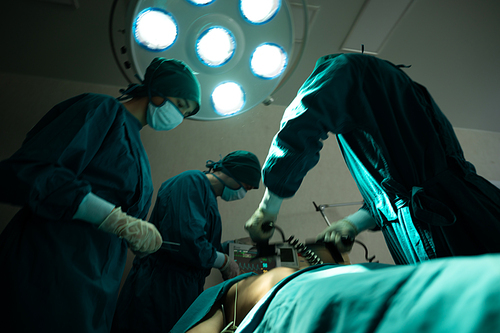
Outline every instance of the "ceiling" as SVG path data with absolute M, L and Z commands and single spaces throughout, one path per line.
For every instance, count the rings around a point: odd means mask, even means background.
M 406 71 L 413 79 L 427 87 L 440 107 L 455 127 L 500 132 L 500 67 L 498 60 L 500 53 L 500 0 L 415 0 L 388 38 L 377 56 L 397 64 L 412 65 Z M 3 37 L 0 72 L 14 73 L 125 87 L 128 83 L 115 62 L 109 37 L 108 29 L 112 0 L 77 0 L 78 6 L 56 3 L 74 0 L 17 0 L 5 1 L 2 21 L 0 25 Z M 274 104 L 287 105 L 294 97 L 299 87 L 311 72 L 317 59 L 326 54 L 342 52 L 340 48 L 363 7 L 365 0 L 307 0 L 308 5 L 317 9 L 311 24 L 305 51 L 295 71 L 273 96 Z M 296 17 L 296 26 L 300 26 L 302 17 Z M 301 0 L 288 0 L 300 4 Z M 370 39 L 363 43 L 370 46 Z

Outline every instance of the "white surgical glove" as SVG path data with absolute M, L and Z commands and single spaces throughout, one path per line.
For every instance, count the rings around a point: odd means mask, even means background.
M 162 243 L 162 239 L 161 235 L 154 224 L 136 218 L 128 215 L 123 212 L 119 206 L 110 213 L 104 221 L 100 224 L 99 229 L 125 239 L 133 252 L 140 256 L 144 256 L 148 254 L 153 253 L 160 249 Z
M 239 275 L 240 274 L 240 270 L 238 264 L 233 260 L 226 255 L 225 254 L 226 260 L 226 261 L 224 265 L 219 269 L 224 280 L 227 280 L 235 277 Z
M 275 222 L 282 202 L 283 198 L 279 197 L 271 192 L 266 187 L 265 193 L 259 206 L 259 207 L 245 224 L 245 228 L 250 235 L 253 241 L 257 243 L 265 241 L 271 238 L 274 232 L 274 228 L 268 231 L 264 231 L 262 228 L 262 224 L 265 222 Z
M 351 251 L 355 238 L 361 231 L 374 228 L 376 223 L 372 216 L 364 209 L 360 209 L 355 213 L 346 217 L 345 218 L 333 223 L 317 236 L 318 241 L 330 242 L 334 244 L 341 253 L 343 253 Z

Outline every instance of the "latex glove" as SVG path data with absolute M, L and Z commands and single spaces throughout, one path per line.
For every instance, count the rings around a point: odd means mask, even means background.
M 274 232 L 274 227 L 267 231 L 263 230 L 262 226 L 264 222 L 272 222 L 274 223 L 277 219 L 277 217 L 283 198 L 279 197 L 271 192 L 266 188 L 265 193 L 259 207 L 245 224 L 245 228 L 250 235 L 253 241 L 257 243 L 265 241 L 271 238 Z
M 261 227 L 264 222 L 274 222 L 277 218 L 277 214 L 270 214 L 265 211 L 259 207 L 245 224 L 245 228 L 249 234 L 252 240 L 257 243 L 263 242 L 271 238 L 274 232 L 274 228 L 272 228 L 268 231 L 266 231 Z
M 140 256 L 144 256 L 148 254 L 153 253 L 160 249 L 162 243 L 162 239 L 161 235 L 154 224 L 136 218 L 128 215 L 122 211 L 120 207 L 114 209 L 100 225 L 99 229 L 109 233 L 116 234 L 118 237 L 123 238 L 127 241 L 132 251 Z
M 321 241 L 334 243 L 338 250 L 342 253 L 350 252 L 353 246 L 353 242 L 358 233 L 357 227 L 352 223 L 348 220 L 344 219 L 333 223 L 317 236 L 317 241 Z M 343 242 L 342 239 L 343 235 L 345 239 L 346 237 L 352 241 Z
M 239 275 L 240 274 L 240 270 L 238 264 L 233 260 L 226 255 L 226 262 L 223 267 L 219 269 L 224 280 L 227 280 L 235 277 Z

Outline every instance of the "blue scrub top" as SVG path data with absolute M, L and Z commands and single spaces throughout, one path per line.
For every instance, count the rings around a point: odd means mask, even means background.
M 164 182 L 158 192 L 157 199 L 150 220 L 162 234 L 163 240 L 181 244 L 177 252 L 163 249 L 144 258 L 135 258 L 133 266 L 121 291 L 114 319 L 112 332 L 168 332 L 196 298 L 203 292 L 206 278 L 210 273 L 216 258 L 216 252 L 221 250 L 221 238 L 222 226 L 216 196 L 206 175 L 202 172 L 193 170 L 184 172 Z
M 151 223 L 155 224 L 162 235 L 164 241 L 180 243 L 179 252 L 169 253 L 175 265 L 194 267 L 198 269 L 211 269 L 216 259 L 216 251 L 221 251 L 221 241 L 222 225 L 216 196 L 207 176 L 202 171 L 190 170 L 173 177 L 163 183 L 159 190 L 156 202 L 150 219 Z
M 98 230 L 96 225 L 72 219 L 82 199 L 90 192 L 122 208 L 127 214 L 143 219 L 147 216 L 153 191 L 149 162 L 140 138 L 141 123 L 127 111 L 123 105 L 112 97 L 98 94 L 83 94 L 58 104 L 41 119 L 28 134 L 20 149 L 10 158 L 0 162 L 0 201 L 23 207 L 0 235 L 0 267 L 9 274 L 0 274 L 0 283 L 5 287 L 1 297 L 9 306 L 1 315 L 2 327 L 19 331 L 84 332 L 109 332 L 126 259 L 127 249 L 126 242 L 116 236 Z

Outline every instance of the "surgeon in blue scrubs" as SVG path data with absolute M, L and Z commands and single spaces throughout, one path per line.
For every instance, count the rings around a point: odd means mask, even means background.
M 168 245 L 153 254 L 143 258 L 136 257 L 131 270 L 121 291 L 113 323 L 112 332 L 168 332 L 196 298 L 203 292 L 205 280 L 213 268 L 219 269 L 224 280 L 232 278 L 239 274 L 239 266 L 223 252 L 221 241 L 222 225 L 218 208 L 217 197 L 225 201 L 241 200 L 249 190 L 258 188 L 261 177 L 261 166 L 257 157 L 251 152 L 239 150 L 227 155 L 218 162 L 208 161 L 206 165 L 210 171 L 204 172 L 192 170 L 184 172 L 164 182 L 159 190 L 154 208 L 150 220 L 157 227 L 165 241 L 179 244 L 179 246 Z
M 263 180 L 266 190 L 260 205 L 245 226 L 254 241 L 264 241 L 272 237 L 273 229 L 267 231 L 262 228 L 263 222 L 276 221 L 283 199 L 292 197 L 298 189 L 307 172 L 318 163 L 323 143 L 331 132 L 335 135 L 344 159 L 364 200 L 364 205 L 357 212 L 334 223 L 318 236 L 319 240 L 335 243 L 341 252 L 349 251 L 357 234 L 366 229 L 381 229 L 395 262 L 399 264 L 411 264 L 435 258 L 500 252 L 500 190 L 476 173 L 474 166 L 466 160 L 451 124 L 436 104 L 425 87 L 411 80 L 399 66 L 369 55 L 359 54 L 335 54 L 319 58 L 313 72 L 300 89 L 295 99 L 285 110 L 279 131 L 273 139 L 263 170 Z
M 76 96 L 53 107 L 31 130 L 19 150 L 6 160 L 0 162 L 0 202 L 23 206 L 0 235 L 0 280 L 3 308 L 0 312 L 0 328 L 6 332 L 110 332 L 128 247 L 140 257 L 160 249 L 162 238 L 156 227 L 151 223 L 144 221 L 149 210 L 153 191 L 148 158 L 140 138 L 140 131 L 146 124 L 157 130 L 168 130 L 180 124 L 184 118 L 196 112 L 200 105 L 200 85 L 190 69 L 183 63 L 173 59 L 155 58 L 148 67 L 142 84 L 130 84 L 119 100 L 109 96 L 89 93 Z

